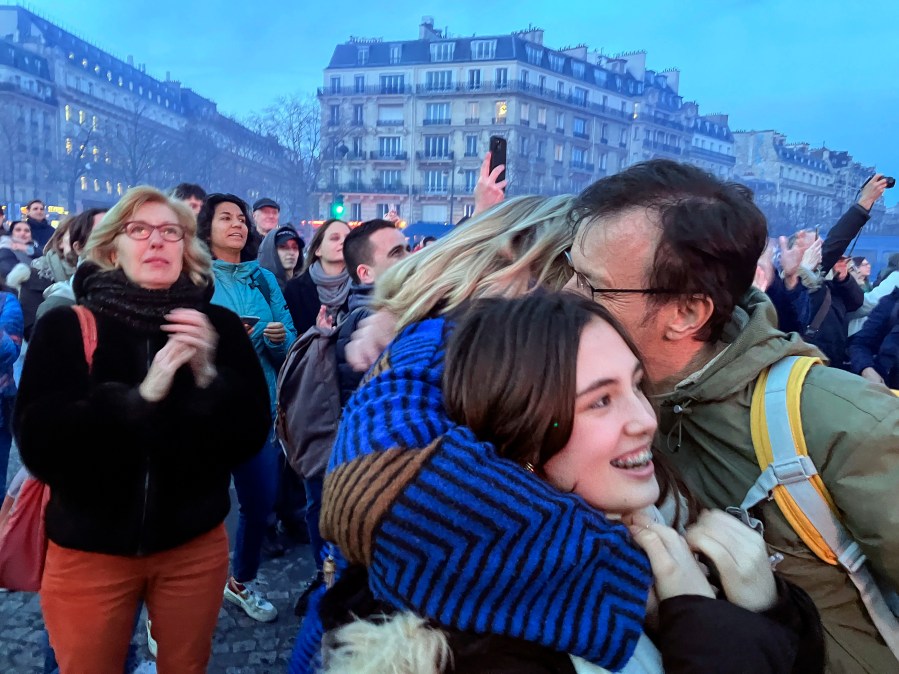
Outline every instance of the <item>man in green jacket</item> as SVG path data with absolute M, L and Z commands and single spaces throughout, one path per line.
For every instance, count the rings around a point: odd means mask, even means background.
M 576 273 L 571 285 L 609 307 L 630 332 L 642 354 L 660 413 L 658 448 L 676 464 L 689 486 L 706 505 L 721 508 L 739 505 L 760 473 L 750 434 L 750 403 L 756 380 L 763 369 L 788 355 L 821 355 L 797 336 L 776 330 L 776 313 L 765 295 L 751 289 L 756 263 L 767 242 L 767 223 L 745 187 L 724 183 L 694 167 L 656 159 L 595 183 L 581 194 L 573 212 L 577 224 L 570 260 Z M 899 587 L 899 401 L 884 388 L 835 368 L 813 367 L 802 389 L 801 412 L 809 453 L 835 501 L 847 529 L 862 548 L 874 570 L 893 587 Z M 773 501 L 759 507 L 769 545 L 785 557 L 777 570 L 809 593 L 819 609 L 826 634 L 828 672 L 899 672 L 899 663 L 881 639 L 845 570 L 819 561 L 792 530 Z

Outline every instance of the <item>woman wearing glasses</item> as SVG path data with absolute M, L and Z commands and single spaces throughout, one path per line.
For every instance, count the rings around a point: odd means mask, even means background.
M 227 308 L 240 316 L 249 335 L 268 384 L 270 421 L 275 417 L 275 388 L 278 371 L 296 335 L 291 317 L 274 274 L 260 266 L 254 257 L 248 260 L 246 248 L 251 220 L 247 203 L 231 194 L 213 194 L 208 196 L 197 218 L 199 236 L 209 247 L 214 259 L 212 265 L 215 281 L 215 291 L 211 302 Z M 277 617 L 277 611 L 255 584 L 261 560 L 262 547 L 269 518 L 273 513 L 278 485 L 280 448 L 272 430 L 261 451 L 234 471 L 234 479 L 240 510 L 234 550 L 233 574 L 224 586 L 224 598 L 242 608 L 254 620 L 268 623 Z
M 231 312 L 210 304 L 212 275 L 209 254 L 196 237 L 196 224 L 188 208 L 148 186 L 131 189 L 93 230 L 72 286 L 77 300 L 95 320 L 95 340 L 84 337 L 78 315 L 69 307 L 53 308 L 36 326 L 25 363 L 14 418 L 16 437 L 26 468 L 50 487 L 46 524 L 49 541 L 41 591 L 43 613 L 61 671 L 122 672 L 139 600 L 146 602 L 159 646 L 159 672 L 205 672 L 228 567 L 228 544 L 223 522 L 229 508 L 230 470 L 250 458 L 264 443 L 270 422 L 264 376 L 240 321 Z

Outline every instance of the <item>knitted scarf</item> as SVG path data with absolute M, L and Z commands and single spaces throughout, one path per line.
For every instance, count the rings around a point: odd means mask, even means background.
M 320 261 L 315 261 L 309 269 L 311 278 L 315 284 L 320 302 L 328 307 L 334 308 L 343 306 L 347 299 L 350 288 L 350 278 L 346 269 L 336 275 L 329 275 L 325 274 Z
M 353 283 L 350 287 L 350 292 L 348 298 L 348 308 L 350 312 L 354 311 L 356 308 L 367 307 L 371 304 L 373 298 L 374 284 L 359 284 Z
M 37 271 L 40 278 L 44 279 L 53 283 L 65 281 L 72 277 L 75 272 L 75 267 L 68 262 L 55 250 L 52 250 L 31 262 L 31 267 Z
M 176 308 L 202 309 L 208 302 L 211 286 L 202 287 L 195 285 L 184 272 L 169 289 L 153 290 L 142 288 L 128 279 L 123 270 L 104 271 L 94 263 L 86 262 L 79 266 L 73 281 L 73 288 L 76 301 L 98 314 L 120 321 L 145 334 L 156 334 L 167 320 L 165 316 Z
M 435 318 L 409 327 L 400 334 L 370 374 L 372 379 L 355 394 L 344 409 L 325 480 L 321 514 L 321 536 L 335 543 L 350 562 L 368 567 L 373 595 L 398 608 L 410 609 L 448 628 L 520 638 L 581 657 L 614 671 L 628 661 L 640 636 L 651 577 L 647 558 L 634 547 L 624 526 L 609 521 L 575 494 L 563 494 L 511 461 L 501 458 L 490 444 L 479 442 L 469 429 L 453 424 L 444 410 L 442 390 L 446 321 Z

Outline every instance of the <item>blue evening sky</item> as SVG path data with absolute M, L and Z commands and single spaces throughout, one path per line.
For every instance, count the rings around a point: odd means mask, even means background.
M 681 70 L 680 92 L 686 100 L 697 100 L 703 113 L 727 112 L 733 129 L 775 129 L 786 133 L 789 139 L 849 151 L 859 160 L 897 177 L 899 171 L 899 3 L 851 3 L 846 0 L 658 0 L 570 0 L 562 3 L 543 0 L 456 0 L 436 3 L 419 0 L 392 0 L 382 3 L 365 0 L 156 0 L 152 3 L 102 0 L 31 0 L 26 6 L 123 59 L 130 54 L 153 75 L 164 79 L 166 71 L 185 85 L 216 101 L 221 111 L 241 117 L 262 108 L 281 95 L 315 90 L 336 44 L 346 41 L 350 35 L 398 40 L 417 38 L 421 15 L 433 15 L 436 25 L 460 36 L 504 34 L 533 25 L 545 29 L 545 45 L 555 48 L 582 43 L 610 54 L 639 49 L 647 50 L 647 66 L 658 70 L 675 67 Z M 889 206 L 899 201 L 899 187 L 887 192 Z

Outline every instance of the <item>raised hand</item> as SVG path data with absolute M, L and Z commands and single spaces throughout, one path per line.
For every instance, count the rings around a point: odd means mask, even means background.
M 346 349 L 347 360 L 353 369 L 360 372 L 366 372 L 377 360 L 396 335 L 397 318 L 392 314 L 384 309 L 360 321 L 357 331 L 353 332 L 351 339 Z
M 491 153 L 488 151 L 481 165 L 479 178 L 474 189 L 474 196 L 475 206 L 473 214 L 479 214 L 502 202 L 505 196 L 504 189 L 507 184 L 506 180 L 497 182 L 499 176 L 505 168 L 504 164 L 494 168 L 491 173 L 490 169 Z

